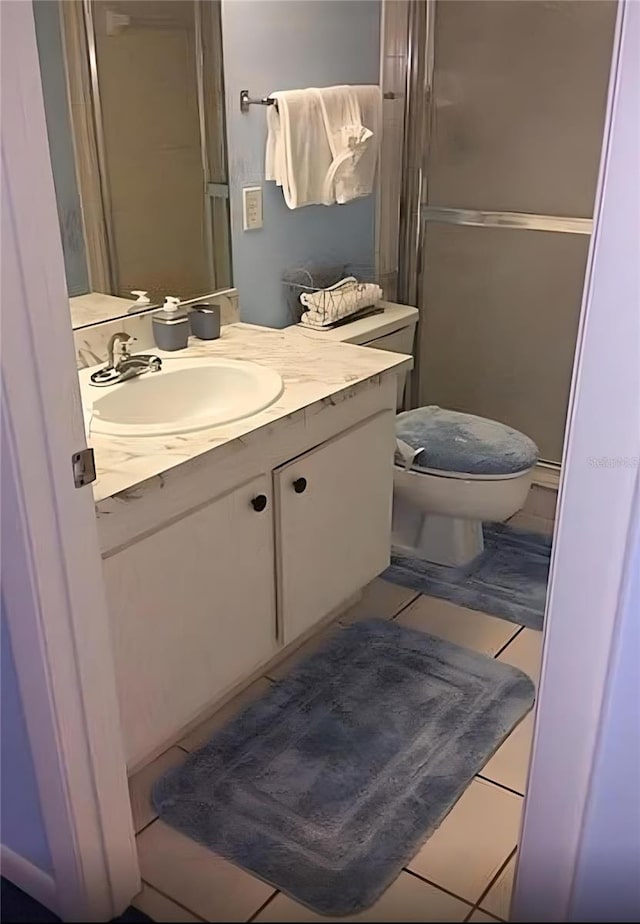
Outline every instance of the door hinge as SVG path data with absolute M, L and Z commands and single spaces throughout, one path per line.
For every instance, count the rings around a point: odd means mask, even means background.
M 95 481 L 96 475 L 94 452 L 92 448 L 86 448 L 72 455 L 72 464 L 75 488 L 80 488 Z

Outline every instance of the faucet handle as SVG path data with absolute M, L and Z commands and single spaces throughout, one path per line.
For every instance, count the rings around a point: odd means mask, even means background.
M 133 343 L 137 342 L 137 338 L 131 335 L 127 335 L 126 339 L 121 339 L 117 340 L 114 346 L 114 350 L 115 354 L 120 360 L 128 358 L 130 355 L 130 348 Z
M 130 355 L 129 351 L 128 344 L 136 342 L 136 338 L 124 331 L 120 331 L 113 334 L 108 343 L 107 349 L 108 357 L 108 366 L 112 368 L 116 367 L 118 363 L 125 359 Z

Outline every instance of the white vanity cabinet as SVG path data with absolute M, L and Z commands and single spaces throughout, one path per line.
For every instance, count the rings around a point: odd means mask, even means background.
M 200 710 L 277 652 L 273 540 L 273 512 L 270 476 L 263 475 L 243 484 L 104 560 L 104 568 L 113 637 L 117 683 L 128 763 L 132 765 L 149 755 L 157 746 L 177 734 L 184 725 L 198 716 Z
M 390 548 L 389 531 L 392 494 L 393 414 L 387 410 L 274 471 L 279 616 L 285 645 L 310 628 L 372 579 L 388 565 Z
M 234 446 L 227 454 L 202 455 L 187 472 L 177 468 L 159 480 L 112 499 L 99 517 L 119 697 L 128 766 L 132 769 L 175 741 L 223 697 L 262 668 L 292 642 L 349 599 L 389 564 L 396 382 L 390 380 L 348 400 L 323 405 L 317 416 L 290 421 L 277 435 Z

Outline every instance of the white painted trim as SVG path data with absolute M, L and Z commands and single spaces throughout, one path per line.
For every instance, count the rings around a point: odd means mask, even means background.
M 2 875 L 23 891 L 39 902 L 54 913 L 57 913 L 57 899 L 55 882 L 53 878 L 32 863 L 3 844 L 0 844 L 0 867 Z
M 543 654 L 542 674 L 511 921 L 565 921 L 573 919 L 572 894 L 600 729 L 628 544 L 640 446 L 640 420 L 638 415 L 640 326 L 637 257 L 639 231 L 637 194 L 640 156 L 637 116 L 639 106 L 637 65 L 640 58 L 640 4 L 621 0 L 618 13 L 593 234 L 590 247 L 569 410 L 558 515 L 552 559 Z M 603 851 L 616 846 L 602 844 Z
M 545 488 L 555 490 L 559 489 L 561 471 L 553 466 L 543 463 L 539 463 L 535 466 L 532 484 Z
M 32 8 L 29 2 L 2 5 L 2 72 L 12 74 L 2 85 L 2 275 L 3 597 L 59 903 L 58 912 L 64 920 L 107 920 L 123 910 L 140 887 L 118 712 L 107 610 L 91 489 L 74 489 L 70 454 L 86 445 L 47 136 Z

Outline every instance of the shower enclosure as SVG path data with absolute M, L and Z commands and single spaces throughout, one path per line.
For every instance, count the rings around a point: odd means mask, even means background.
M 597 179 L 616 11 L 613 0 L 431 0 L 407 4 L 407 83 L 403 177 L 400 212 L 399 298 L 420 308 L 414 403 L 439 405 L 500 420 L 532 436 L 544 461 L 557 465 L 561 460 L 565 421 Z

